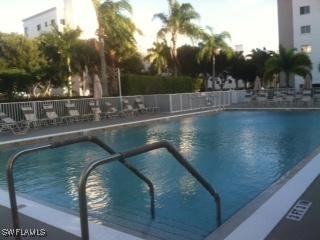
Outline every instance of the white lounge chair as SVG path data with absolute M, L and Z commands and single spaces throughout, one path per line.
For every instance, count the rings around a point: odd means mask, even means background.
M 18 122 L 6 115 L 5 113 L 1 112 L 0 113 L 0 132 L 1 132 L 5 130 L 10 130 L 14 135 L 18 135 L 25 134 L 28 130 L 30 126 L 28 121 L 20 121 Z
M 311 104 L 312 99 L 311 94 L 311 90 L 303 90 L 302 95 L 302 96 L 301 100 L 304 105 L 308 105 Z
M 107 108 L 106 117 L 113 118 L 111 117 L 119 116 L 119 112 L 110 102 L 106 102 L 105 104 Z
M 123 112 L 127 115 L 135 115 L 137 111 L 137 109 L 134 109 L 127 99 L 123 99 L 122 104 L 123 102 Z
M 21 106 L 20 108 L 24 116 L 26 121 L 29 122 L 31 126 L 35 128 L 43 126 L 41 125 L 45 123 L 46 123 L 46 119 L 38 119 L 36 114 L 31 106 Z
M 104 113 L 101 109 L 98 101 L 90 101 L 89 104 L 91 111 L 93 115 L 93 119 L 96 121 L 100 121 L 100 120 L 105 118 L 106 117 L 106 113 Z
M 142 112 L 152 112 L 150 111 L 154 112 L 160 108 L 158 107 L 146 107 L 144 102 L 143 101 L 141 97 L 137 97 L 135 100 L 135 104 L 136 104 L 138 108 L 137 111 Z M 208 96 L 207 101 L 208 99 L 207 103 L 209 102 L 210 104 L 208 105 L 212 105 L 212 103 L 210 99 L 209 98 Z
M 68 114 L 67 118 L 69 121 L 70 122 L 77 122 L 81 120 L 81 116 L 78 110 L 79 109 L 76 109 L 75 103 L 71 103 L 69 102 L 65 104 L 66 109 L 67 107 L 67 112 L 69 115 Z
M 56 112 L 52 104 L 44 104 L 43 106 L 43 110 L 44 110 L 46 115 L 48 119 L 48 123 L 54 125 L 63 123 L 63 118 L 60 118 Z

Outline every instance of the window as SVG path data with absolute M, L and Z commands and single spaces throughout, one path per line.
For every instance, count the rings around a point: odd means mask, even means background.
M 312 48 L 311 45 L 302 45 L 301 47 L 301 51 L 305 53 L 311 53 L 312 52 Z
M 301 7 L 300 8 L 300 15 L 303 15 L 311 13 L 310 12 L 310 6 L 303 6 Z
M 232 84 L 232 80 L 230 78 L 228 81 L 229 84 Z
M 48 26 L 47 20 L 45 23 L 45 27 L 49 27 Z
M 305 25 L 307 26 L 301 26 L 301 34 L 311 33 L 311 26 L 309 25 Z
M 60 24 L 65 25 L 65 19 L 60 19 Z
M 55 25 L 55 20 L 53 18 L 51 21 L 51 25 Z
M 40 31 L 41 31 L 41 24 L 38 24 L 37 26 L 37 30 Z
M 29 37 L 28 36 L 28 28 L 26 27 L 25 26 L 24 31 L 25 36 Z

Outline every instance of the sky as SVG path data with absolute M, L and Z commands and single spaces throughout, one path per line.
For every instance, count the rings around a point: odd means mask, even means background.
M 204 28 L 208 26 L 212 27 L 215 33 L 219 33 L 223 31 L 228 31 L 231 35 L 231 46 L 242 44 L 246 54 L 253 48 L 261 48 L 265 47 L 270 50 L 276 50 L 278 47 L 278 34 L 277 5 L 276 0 L 179 0 L 180 3 L 186 2 L 191 3 L 195 10 L 201 15 L 201 19 L 195 22 Z M 152 47 L 152 43 L 156 40 L 156 34 L 161 26 L 161 22 L 155 18 L 153 21 L 153 14 L 161 12 L 168 12 L 167 0 L 128 0 L 133 9 L 132 18 L 138 27 L 144 34 L 136 37 L 139 49 L 143 52 Z M 62 0 L 0 0 L 0 32 L 14 32 L 23 33 L 22 19 L 26 18 L 37 13 L 48 9 L 60 3 Z M 187 43 L 192 43 L 181 37 L 180 44 Z

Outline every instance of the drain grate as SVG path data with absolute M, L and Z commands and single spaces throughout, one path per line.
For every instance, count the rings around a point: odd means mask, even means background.
M 296 221 L 301 221 L 301 220 L 312 204 L 312 202 L 307 201 L 303 200 L 299 200 L 286 216 L 286 219 Z

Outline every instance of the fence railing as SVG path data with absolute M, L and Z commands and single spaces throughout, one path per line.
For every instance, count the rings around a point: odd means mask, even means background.
M 143 99 L 144 103 L 147 108 L 157 108 L 162 112 L 179 112 L 200 109 L 214 107 L 222 107 L 227 106 L 233 103 L 238 103 L 245 95 L 244 91 L 216 91 L 212 92 L 191 93 L 171 94 L 146 95 L 136 96 L 114 97 L 106 97 L 99 99 L 90 98 L 74 99 L 53 100 L 39 101 L 20 102 L 0 103 L 0 111 L 5 113 L 16 121 L 24 120 L 24 116 L 21 110 L 21 107 L 30 106 L 33 110 L 39 120 L 47 118 L 43 106 L 48 104 L 52 104 L 59 117 L 68 116 L 66 104 L 70 102 L 73 102 L 81 115 L 92 114 L 90 106 L 90 102 L 97 101 L 102 111 L 107 111 L 107 102 L 111 103 L 116 108 L 121 112 L 122 106 L 122 100 L 126 98 L 133 107 L 136 107 L 136 98 L 140 98 Z
M 206 92 L 192 93 L 174 94 L 170 94 L 169 97 L 170 108 L 170 112 L 178 112 L 187 111 L 206 108 L 217 107 L 222 107 L 230 105 L 232 101 L 230 100 L 232 99 L 231 95 L 231 91 L 216 91 L 214 92 Z

